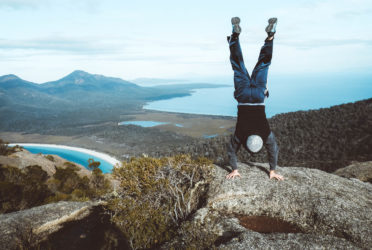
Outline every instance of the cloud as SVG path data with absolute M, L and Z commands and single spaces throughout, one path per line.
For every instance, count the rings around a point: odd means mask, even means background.
M 31 9 L 39 9 L 37 8 L 47 7 L 47 8 L 55 6 L 58 8 L 63 7 L 70 9 L 75 9 L 86 10 L 90 11 L 94 10 L 96 11 L 100 5 L 100 0 L 61 0 L 57 1 L 49 0 L 0 0 L 0 9 L 3 8 L 16 10 Z
M 369 9 L 351 10 L 347 10 L 338 12 L 334 14 L 334 17 L 341 19 L 346 19 L 344 18 L 350 19 L 359 18 L 362 16 L 368 16 L 372 15 L 372 10 L 370 7 Z
M 101 40 L 93 39 L 78 39 L 62 37 L 55 37 L 51 38 L 47 38 L 24 40 L 10 40 L 0 39 L 0 50 L 34 50 L 42 52 L 43 51 L 52 51 L 69 53 L 78 54 L 107 54 L 114 53 L 124 47 L 128 45 L 124 43 L 117 44 L 113 44 L 113 42 Z
M 278 44 L 288 46 L 295 47 L 299 49 L 306 49 L 306 50 L 310 49 L 326 47 L 340 46 L 357 45 L 372 46 L 372 39 L 315 39 L 311 40 L 307 39 L 306 41 L 302 40 L 284 41 L 282 40 L 278 42 Z
M 8 8 L 16 10 L 28 8 L 37 8 L 43 5 L 47 5 L 49 4 L 49 0 L 0 0 L 0 8 Z
M 93 56 L 102 58 L 106 58 L 110 60 L 129 61 L 159 61 L 174 60 L 189 57 L 195 57 L 212 54 L 219 49 L 215 42 L 203 41 L 196 42 L 172 41 L 151 38 L 147 39 L 142 37 L 113 37 L 105 38 L 92 36 L 86 37 L 50 36 L 52 37 L 18 40 L 0 39 L 0 51 L 3 56 L 7 54 L 6 58 L 18 57 L 22 54 L 33 55 L 62 54 L 72 56 Z M 21 53 L 13 53 L 15 52 L 23 52 Z

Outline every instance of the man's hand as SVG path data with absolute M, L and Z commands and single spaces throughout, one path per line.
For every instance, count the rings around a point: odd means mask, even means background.
M 226 179 L 234 179 L 237 175 L 237 177 L 241 177 L 241 176 L 238 171 L 239 170 L 233 170 L 231 173 L 226 176 Z
M 284 180 L 284 177 L 278 174 L 276 174 L 274 170 L 271 170 L 270 173 L 270 179 L 274 178 L 280 181 L 280 180 Z

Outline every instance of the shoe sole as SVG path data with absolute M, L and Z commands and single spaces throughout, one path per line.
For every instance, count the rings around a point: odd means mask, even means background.
M 240 24 L 240 18 L 238 17 L 233 17 L 231 20 L 232 25 Z
M 265 30 L 267 33 L 271 32 L 272 28 L 273 30 L 274 24 L 275 26 L 277 22 L 277 18 L 270 18 L 268 21 L 269 23 Z
M 238 17 L 233 17 L 231 20 L 231 22 L 233 26 L 233 32 L 237 33 L 241 33 L 241 28 L 239 24 L 240 24 L 240 18 Z

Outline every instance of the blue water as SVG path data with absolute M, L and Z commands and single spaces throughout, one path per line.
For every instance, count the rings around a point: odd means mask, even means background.
M 270 96 L 266 101 L 266 113 L 268 117 L 281 113 L 303 110 L 326 108 L 335 105 L 371 98 L 372 96 L 372 75 L 356 75 L 339 74 L 335 75 L 320 75 L 298 76 L 270 76 L 268 85 Z M 213 115 L 236 116 L 237 112 L 237 103 L 233 96 L 234 89 L 232 82 L 230 87 L 206 89 L 196 89 L 191 96 L 182 97 L 151 102 L 144 106 L 145 109 L 159 110 L 161 111 L 200 114 Z
M 204 133 L 203 138 L 210 139 L 208 138 L 213 138 L 218 136 L 218 134 L 214 134 L 210 135 L 205 134 Z
M 164 122 L 148 121 L 123 121 L 125 122 L 121 122 L 117 125 L 134 125 L 144 127 L 152 127 L 160 125 L 168 124 L 168 122 Z
M 75 163 L 80 164 L 85 167 L 88 168 L 88 159 L 93 157 L 94 161 L 98 161 L 101 163 L 99 167 L 102 171 L 104 173 L 110 173 L 113 167 L 110 163 L 102 159 L 92 155 L 73 150 L 67 149 L 58 148 L 42 146 L 23 146 L 24 148 L 32 153 L 37 154 L 37 153 L 48 154 L 52 154 L 57 155 L 67 160 Z
M 134 125 L 144 127 L 152 127 L 166 124 L 170 124 L 169 122 L 165 122 L 149 121 L 126 121 L 118 123 L 118 125 Z M 177 127 L 184 127 L 184 125 L 182 124 L 174 123 L 173 125 Z

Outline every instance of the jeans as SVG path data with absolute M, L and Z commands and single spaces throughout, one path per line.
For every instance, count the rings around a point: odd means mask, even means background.
M 235 37 L 233 36 L 229 43 L 230 53 L 230 60 L 234 74 L 234 83 L 235 89 L 234 96 L 236 100 L 240 103 L 263 103 L 265 96 L 265 92 L 267 85 L 267 80 L 268 70 L 271 63 L 273 48 L 273 40 L 268 40 L 266 39 L 264 44 L 261 49 L 257 64 L 256 64 L 251 77 L 250 76 L 245 66 L 244 62 L 241 48 L 239 40 L 239 37 Z

